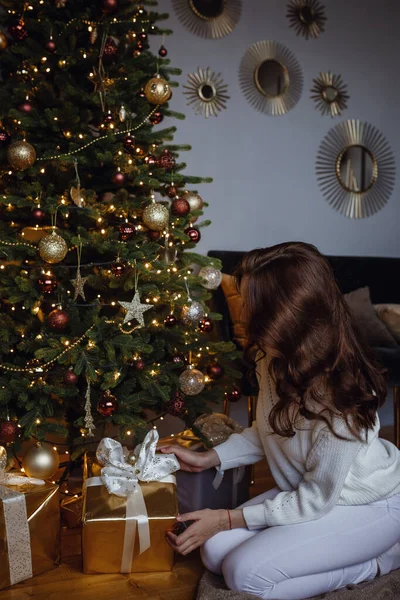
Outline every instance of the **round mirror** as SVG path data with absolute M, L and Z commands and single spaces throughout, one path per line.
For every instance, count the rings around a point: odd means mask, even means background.
M 223 13 L 224 9 L 225 1 L 223 0 L 190 0 L 190 6 L 194 13 L 199 17 L 205 20 L 215 19 Z
M 337 175 L 341 184 L 347 191 L 355 193 L 364 193 L 372 187 L 377 179 L 378 173 L 378 169 L 377 164 L 372 154 L 368 149 L 361 145 L 351 145 L 339 154 L 337 161 Z
M 299 17 L 303 24 L 307 25 L 308 26 L 312 25 L 315 19 L 315 13 L 314 9 L 310 6 L 304 6 L 300 8 L 299 13 Z
M 324 88 L 322 92 L 323 97 L 325 101 L 329 103 L 336 102 L 338 99 L 339 93 L 337 89 L 331 86 L 327 86 L 329 87 Z
M 278 97 L 285 93 L 289 84 L 289 79 L 287 69 L 279 61 L 272 59 L 267 59 L 261 63 L 256 67 L 254 75 L 256 84 L 259 91 L 265 96 L 275 98 L 273 97 Z
M 209 102 L 216 96 L 216 90 L 213 86 L 208 83 L 201 85 L 198 90 L 199 95 L 202 101 Z

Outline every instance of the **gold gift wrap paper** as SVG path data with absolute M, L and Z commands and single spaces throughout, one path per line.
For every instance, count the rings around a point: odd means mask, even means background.
M 30 548 L 21 548 L 23 553 L 30 552 L 32 564 L 32 575 L 36 575 L 51 569 L 58 565 L 60 561 L 60 518 L 58 485 L 47 483 L 40 485 L 33 485 L 28 483 L 20 486 L 4 486 L 10 491 L 24 494 L 26 508 L 26 517 L 28 521 L 30 544 Z M 0 589 L 9 586 L 13 583 L 10 578 L 10 559 L 9 552 L 12 545 L 11 540 L 7 539 L 7 507 L 4 500 L 0 500 Z
M 78 527 L 81 525 L 82 515 L 82 496 L 77 497 L 76 496 L 64 498 L 61 502 L 61 513 L 63 520 L 69 529 Z
M 84 486 L 82 524 L 83 522 L 82 541 L 83 567 L 85 573 L 120 573 L 124 546 L 126 520 L 126 497 L 122 497 L 109 493 L 104 485 Z M 150 534 L 150 547 L 141 554 L 137 528 L 136 526 L 131 572 L 147 572 L 168 571 L 172 569 L 174 560 L 174 552 L 165 539 L 165 535 L 174 525 L 178 511 L 176 488 L 176 484 L 153 481 L 139 483 L 142 490 L 148 515 Z M 92 458 L 85 456 L 84 478 L 99 476 L 99 467 Z
M 164 437 L 159 439 L 158 443 L 158 447 L 162 446 L 173 445 L 179 444 L 182 447 L 187 448 L 192 450 L 196 450 L 200 448 L 204 448 L 203 441 L 193 433 L 193 431 L 188 429 L 174 435 Z

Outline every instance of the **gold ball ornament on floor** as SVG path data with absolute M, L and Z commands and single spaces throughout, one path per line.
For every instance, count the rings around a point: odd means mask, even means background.
M 12 168 L 21 171 L 25 170 L 29 168 L 35 163 L 36 157 L 36 151 L 32 145 L 25 141 L 18 141 L 11 144 L 8 149 L 7 154 L 8 161 Z
M 56 264 L 62 261 L 66 255 L 68 251 L 68 247 L 64 239 L 60 236 L 53 230 L 52 234 L 44 236 L 41 240 L 38 247 L 40 256 L 45 262 L 52 264 Z
M 161 231 L 167 227 L 169 222 L 169 211 L 167 207 L 160 203 L 153 202 L 144 209 L 142 218 L 145 225 L 150 229 L 154 231 Z
M 148 81 L 145 87 L 144 92 L 147 99 L 151 104 L 160 105 L 168 101 L 171 95 L 171 90 L 168 82 L 158 74 L 152 78 Z
M 52 446 L 48 444 L 38 442 L 29 449 L 23 459 L 22 464 L 25 472 L 28 477 L 34 477 L 42 479 L 49 479 L 54 475 L 58 468 L 59 464 L 59 456 Z
M 7 38 L 3 32 L 0 32 L 0 50 L 4 50 L 6 49 L 8 45 L 8 41 Z
M 199 370 L 195 369 L 193 365 L 189 365 L 185 371 L 180 375 L 179 380 L 179 385 L 180 389 L 185 395 L 192 396 L 196 395 L 202 392 L 205 386 L 205 382 L 203 373 Z

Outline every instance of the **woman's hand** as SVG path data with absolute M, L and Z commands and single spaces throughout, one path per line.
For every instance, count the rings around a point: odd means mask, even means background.
M 166 537 L 168 543 L 175 551 L 183 555 L 186 555 L 205 543 L 210 538 L 221 531 L 226 530 L 230 528 L 229 519 L 227 511 L 223 509 L 217 510 L 205 509 L 177 516 L 177 521 L 184 521 L 191 520 L 195 521 L 181 535 L 177 536 L 171 532 L 167 532 Z
M 164 453 L 171 453 L 175 454 L 180 464 L 181 470 L 191 472 L 199 472 L 217 465 L 221 463 L 220 462 L 218 455 L 213 449 L 206 452 L 198 452 L 176 445 L 172 445 L 168 446 L 163 446 L 156 448 Z

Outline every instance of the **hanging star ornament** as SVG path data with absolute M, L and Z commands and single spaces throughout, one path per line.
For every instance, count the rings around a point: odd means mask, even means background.
M 123 324 L 127 323 L 133 319 L 136 319 L 142 327 L 145 325 L 144 320 L 143 314 L 148 310 L 153 307 L 153 305 L 147 304 L 141 304 L 139 292 L 136 290 L 133 299 L 131 302 L 125 302 L 119 301 L 119 303 L 127 312 L 124 318 Z
M 89 277 L 82 277 L 81 274 L 80 270 L 78 270 L 76 276 L 76 278 L 72 280 L 71 281 L 74 287 L 74 301 L 78 299 L 80 295 L 84 301 L 86 300 L 84 290 L 84 286 L 88 278 Z

